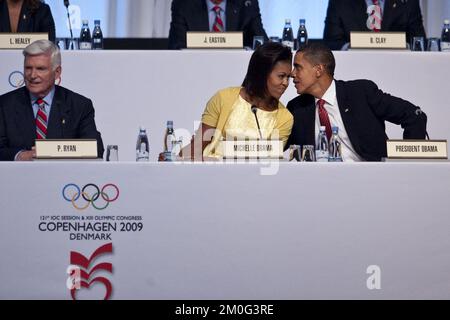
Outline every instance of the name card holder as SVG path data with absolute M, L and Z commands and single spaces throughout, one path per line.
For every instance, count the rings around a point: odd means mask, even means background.
M 0 49 L 23 49 L 32 43 L 38 40 L 48 40 L 48 33 L 0 33 Z
M 221 148 L 221 152 L 224 160 L 231 159 L 237 160 L 238 159 L 243 159 L 247 160 L 254 159 L 258 160 L 263 159 L 283 159 L 283 142 L 280 140 L 239 140 L 225 140 L 220 143 L 218 147 Z
M 187 46 L 188 49 L 243 49 L 243 32 L 186 32 Z
M 36 140 L 36 158 L 39 159 L 95 159 L 98 157 L 97 144 L 97 140 L 84 139 L 70 140 L 52 140 Z
M 447 160 L 448 158 L 447 140 L 387 140 L 387 155 L 388 159 L 399 159 L 424 160 Z
M 407 49 L 406 34 L 405 32 L 350 32 L 350 49 L 392 49 L 403 50 Z

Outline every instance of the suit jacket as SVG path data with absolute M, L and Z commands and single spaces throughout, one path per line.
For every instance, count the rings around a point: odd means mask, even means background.
M 357 154 L 367 161 L 379 161 L 387 155 L 386 146 L 387 136 L 385 132 L 385 120 L 400 125 L 404 130 L 403 139 L 424 139 L 426 135 L 426 127 L 427 117 L 420 109 L 409 102 L 382 92 L 372 81 L 366 80 L 345 81 L 336 81 L 336 92 L 340 113 L 349 138 Z M 288 103 L 287 109 L 294 115 L 294 125 L 287 146 L 292 144 L 301 145 L 315 145 L 315 121 L 316 111 L 315 100 L 313 96 L 305 94 L 297 97 Z
M 366 0 L 329 0 L 324 32 L 324 40 L 332 50 L 340 50 L 344 44 L 350 42 L 350 31 L 369 31 L 366 24 L 368 18 Z M 419 0 L 385 0 L 382 22 L 381 31 L 402 31 L 406 33 L 408 43 L 411 42 L 412 37 L 417 36 L 421 36 L 425 37 L 425 34 Z
M 44 32 L 49 34 L 49 40 L 55 42 L 55 25 L 50 8 L 47 4 L 40 3 L 38 8 L 35 10 L 31 10 L 27 5 L 25 1 L 21 10 L 18 27 L 18 32 L 23 32 L 27 33 L 32 32 Z M 11 32 L 10 20 L 8 8 L 6 0 L 0 0 L 0 32 Z
M 94 116 L 94 108 L 91 100 L 69 90 L 59 86 L 55 86 L 55 92 L 50 113 L 49 123 L 47 127 L 47 139 L 96 139 L 98 146 L 98 158 L 103 157 L 104 148 L 100 133 L 97 131 Z M 29 91 L 24 87 L 0 96 L 0 160 L 7 161 L 13 161 L 16 154 L 22 150 L 31 150 L 35 143 L 36 135 L 36 126 Z
M 172 5 L 172 18 L 169 35 L 169 49 L 175 49 L 186 48 L 186 31 L 209 31 L 209 20 L 206 0 L 173 0 Z M 244 46 L 253 47 L 253 36 L 264 36 L 266 40 L 268 39 L 262 24 L 258 0 L 227 0 L 226 9 L 226 23 L 225 27 L 227 31 L 243 31 L 244 39 Z

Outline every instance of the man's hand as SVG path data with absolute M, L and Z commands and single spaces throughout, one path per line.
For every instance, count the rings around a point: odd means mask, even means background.
M 31 151 L 21 151 L 17 156 L 16 161 L 31 161 L 36 157 L 36 153 L 35 148 L 34 146 Z

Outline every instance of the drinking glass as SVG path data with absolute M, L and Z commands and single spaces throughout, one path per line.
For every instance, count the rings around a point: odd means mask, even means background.
M 107 148 L 106 161 L 110 162 L 114 162 L 119 161 L 118 150 L 118 146 L 116 145 L 108 145 Z
M 438 38 L 429 38 L 428 41 L 427 50 L 430 51 L 440 51 L 440 39 Z
M 412 50 L 413 51 L 424 51 L 424 38 L 422 37 L 413 37 Z
M 257 50 L 256 49 L 264 44 L 264 37 L 262 36 L 254 36 L 253 39 L 253 50 Z
M 298 161 L 300 161 L 301 150 L 301 146 L 299 145 L 291 145 L 289 149 L 289 156 L 288 161 L 291 161 L 295 159 Z
M 303 148 L 302 156 L 301 161 L 304 162 L 316 162 L 315 149 L 313 145 L 304 145 Z

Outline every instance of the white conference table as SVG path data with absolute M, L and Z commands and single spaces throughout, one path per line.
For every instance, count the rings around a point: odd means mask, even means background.
M 112 284 L 111 299 L 450 299 L 450 267 L 450 164 L 446 162 L 429 163 L 276 163 L 217 164 L 131 163 L 38 162 L 34 163 L 0 163 L 0 182 L 0 299 L 71 299 L 66 283 L 71 251 L 77 251 L 89 259 L 95 249 L 112 242 L 113 252 L 99 256 L 90 266 L 90 270 L 101 262 L 112 263 L 112 273 L 104 271 L 93 272 L 91 278 L 102 276 Z M 113 183 L 120 192 L 110 185 L 104 189 L 104 197 L 113 200 L 105 210 L 97 210 L 91 205 L 81 212 L 63 197 L 63 188 L 72 183 L 81 187 L 93 183 L 100 188 Z M 97 280 L 90 289 L 77 291 L 77 298 L 101 299 L 106 291 L 103 283 Z M 101 231 L 70 231 L 61 229 L 69 223 L 89 223 L 103 223 Z M 101 238 L 96 240 L 70 240 L 87 234 Z M 66 189 L 66 197 L 75 199 L 74 186 Z M 86 197 L 94 197 L 95 187 L 85 188 Z M 86 202 L 80 198 L 73 201 L 75 206 L 82 207 Z M 106 203 L 99 198 L 94 205 L 100 209 Z M 116 232 L 106 230 L 114 223 L 118 224 Z
M 188 142 L 201 117 L 204 107 L 211 96 L 220 89 L 231 86 L 239 86 L 243 81 L 252 52 L 239 50 L 223 51 L 186 50 L 182 51 L 91 51 L 63 52 L 63 66 L 62 85 L 92 99 L 96 110 L 96 121 L 105 143 L 119 145 L 119 156 L 121 161 L 133 161 L 135 156 L 135 146 L 139 125 L 146 126 L 149 132 L 150 150 L 150 157 L 155 160 L 162 149 L 166 120 L 173 120 L 176 133 L 184 137 L 184 141 Z M 448 91 L 450 63 L 450 54 L 436 52 L 370 51 L 354 51 L 350 52 L 334 52 L 337 61 L 336 78 L 343 80 L 364 78 L 374 80 L 382 90 L 410 101 L 421 107 L 428 116 L 428 131 L 432 139 L 450 139 L 450 128 L 448 121 L 450 114 Z M 0 94 L 10 91 L 23 82 L 19 73 L 23 68 L 23 57 L 20 51 L 0 51 Z M 398 126 L 388 126 L 387 131 L 390 138 L 402 138 L 402 132 Z M 286 103 L 297 95 L 292 84 L 282 98 L 282 102 Z

